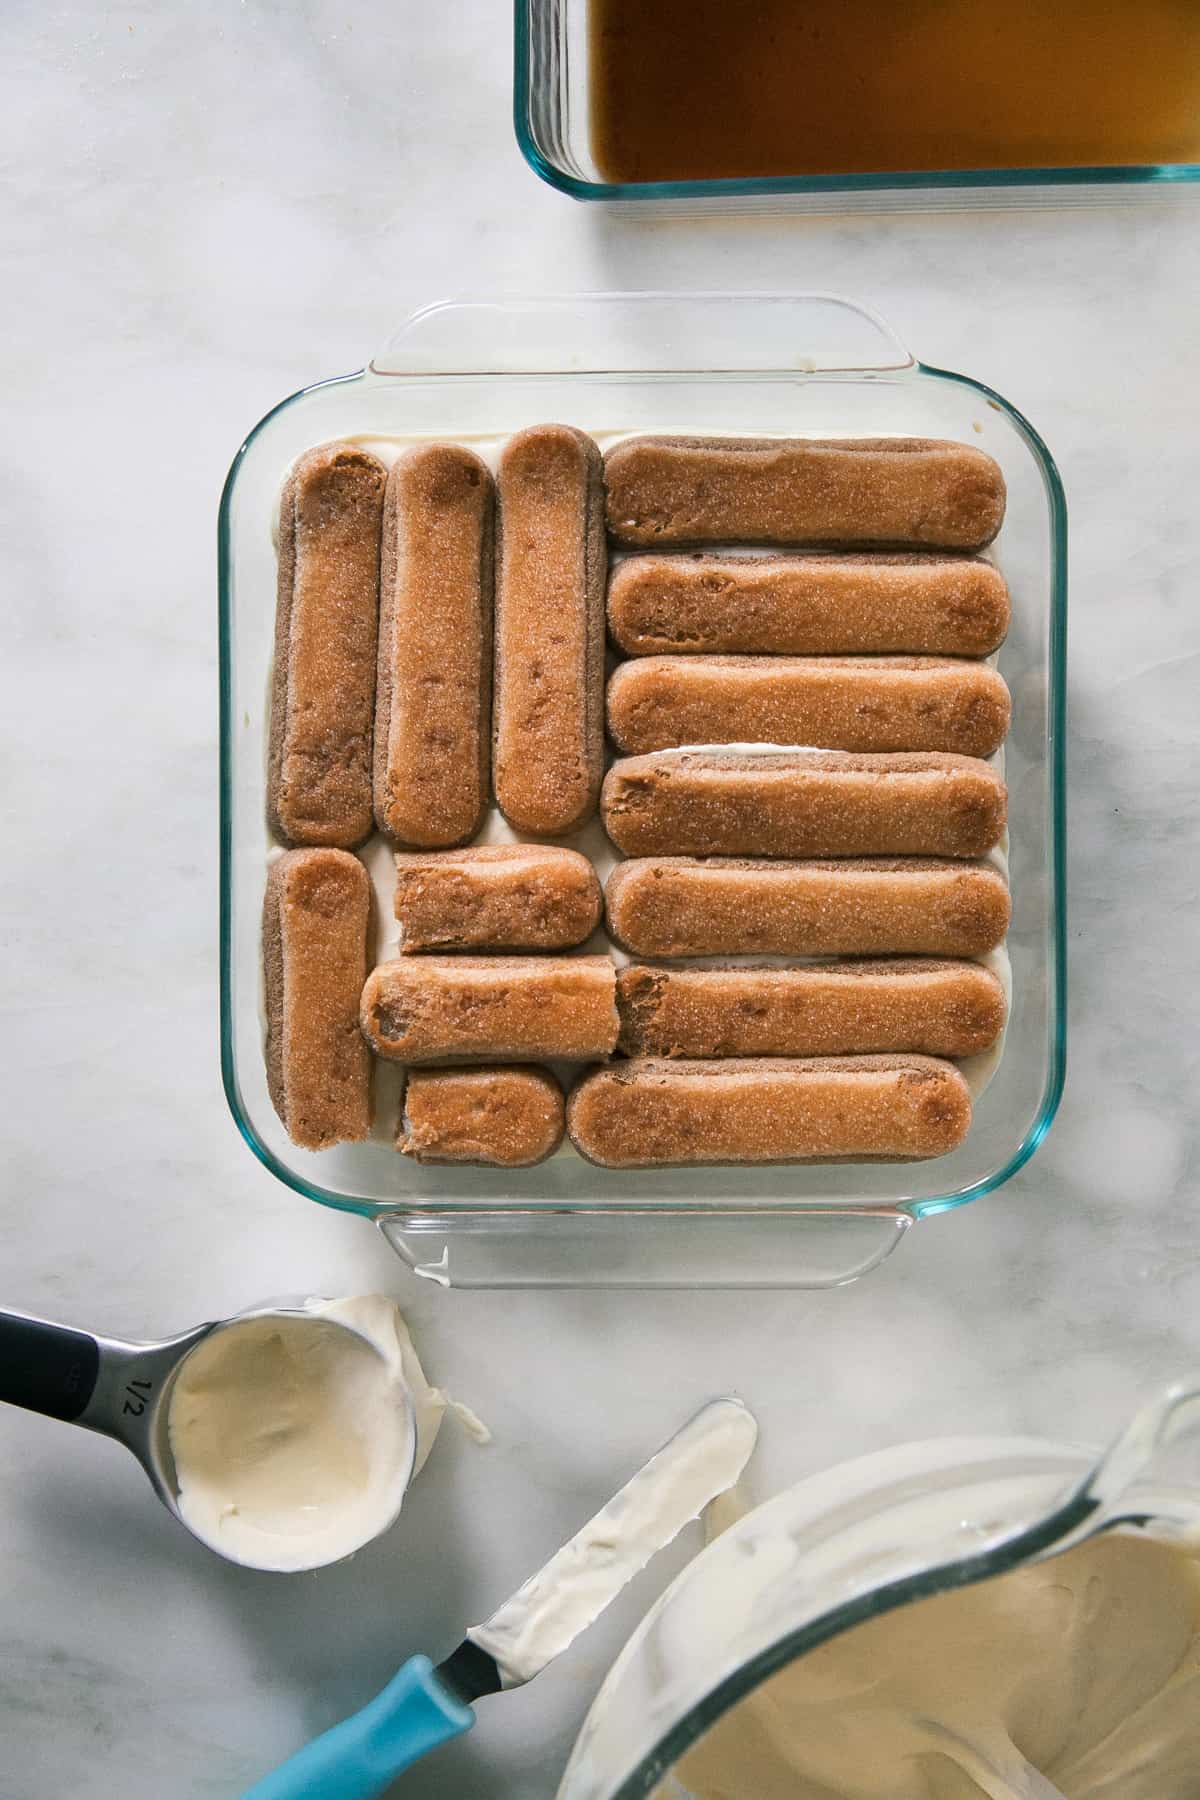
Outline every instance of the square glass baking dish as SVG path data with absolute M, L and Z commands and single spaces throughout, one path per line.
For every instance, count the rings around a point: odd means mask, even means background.
M 1065 988 L 1063 735 L 1066 578 L 1066 509 L 1057 470 L 1036 432 L 1005 400 L 974 381 L 918 364 L 874 313 L 829 295 L 636 294 L 446 303 L 414 315 L 364 371 L 306 389 L 281 403 L 256 426 L 235 457 L 221 501 L 219 528 L 221 1047 L 224 1086 L 235 1120 L 254 1153 L 281 1180 L 308 1198 L 374 1219 L 416 1271 L 446 1285 L 826 1285 L 849 1279 L 883 1259 L 915 1221 L 978 1198 L 1001 1184 L 1031 1156 L 1056 1111 L 1064 1074 Z M 291 1145 L 268 1099 L 264 1065 L 259 922 L 270 841 L 265 810 L 266 742 L 276 580 L 272 524 L 283 473 L 301 450 L 333 437 L 502 437 L 525 425 L 556 418 L 598 434 L 629 431 L 948 437 L 980 445 L 1001 463 L 1009 489 L 1008 516 L 994 550 L 1012 588 L 1013 624 L 998 661 L 1013 694 L 1013 726 L 1005 754 L 1010 797 L 1013 998 L 1005 1051 L 966 1140 L 951 1156 L 926 1163 L 603 1171 L 566 1152 L 526 1172 L 419 1166 L 391 1148 L 394 1071 L 381 1069 L 380 1124 L 375 1139 L 314 1154 Z M 378 878 L 388 865 L 384 845 L 368 853 Z
M 1115 166 L 889 171 L 784 177 L 611 183 L 602 178 L 591 148 L 588 0 L 514 0 L 514 127 L 520 149 L 533 170 L 544 180 L 575 199 L 638 206 L 651 202 L 659 210 L 734 208 L 740 210 L 789 210 L 818 211 L 932 209 L 987 205 L 1085 204 L 1129 198 L 1154 190 L 1160 194 L 1200 181 L 1200 163 L 1161 163 Z

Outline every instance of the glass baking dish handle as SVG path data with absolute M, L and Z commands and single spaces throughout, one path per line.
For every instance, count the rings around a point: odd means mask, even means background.
M 891 1254 L 914 1221 L 907 1211 L 889 1208 L 817 1208 L 795 1211 L 701 1209 L 682 1206 L 658 1212 L 602 1208 L 569 1211 L 534 1206 L 497 1213 L 481 1209 L 455 1209 L 452 1216 L 409 1209 L 380 1213 L 375 1220 L 386 1240 L 416 1274 L 441 1286 L 466 1289 L 547 1287 L 728 1289 L 745 1288 L 826 1288 L 843 1285 L 874 1269 Z
M 371 372 L 381 376 L 475 375 L 501 373 L 655 373 L 727 372 L 865 373 L 915 368 L 915 359 L 889 326 L 869 307 L 835 295 L 816 292 L 634 292 L 486 299 L 463 298 L 431 304 L 408 317 L 371 361 Z M 754 329 L 747 331 L 747 302 L 754 304 Z

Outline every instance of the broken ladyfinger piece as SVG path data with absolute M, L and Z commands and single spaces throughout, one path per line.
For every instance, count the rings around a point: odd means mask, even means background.
M 396 863 L 395 915 L 401 926 L 400 953 L 436 950 L 513 949 L 550 950 L 571 948 L 583 942 L 597 926 L 601 909 L 600 884 L 590 861 L 576 851 L 546 845 L 502 844 L 439 852 L 397 854 Z
M 607 956 L 496 956 L 409 957 L 377 965 L 361 990 L 360 1023 L 366 1040 L 378 1056 L 412 1065 L 446 1062 L 586 1060 L 609 1056 L 617 1044 L 618 1022 L 615 1001 L 615 967 Z
M 421 1163 L 479 1164 L 505 1168 L 527 1168 L 545 1160 L 559 1148 L 565 1131 L 565 1106 L 563 1092 L 550 1072 L 537 1067 L 496 1065 L 485 1068 L 461 1069 L 432 1068 L 412 1070 L 407 1079 L 397 1149 Z
M 881 960 L 843 960 L 786 967 L 732 966 L 672 969 L 633 964 L 617 972 L 620 1046 L 627 1054 L 699 1058 L 750 1056 L 826 1057 L 852 1054 L 913 1052 L 955 1059 L 989 1050 L 1003 1030 L 1006 1009 L 1003 989 L 995 974 L 972 961 L 896 958 Z

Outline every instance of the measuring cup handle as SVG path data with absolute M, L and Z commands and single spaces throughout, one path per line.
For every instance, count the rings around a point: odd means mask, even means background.
M 77 1421 L 88 1406 L 95 1389 L 100 1366 L 100 1345 L 89 1334 L 17 1313 L 0 1310 L 0 1400 L 64 1421 Z

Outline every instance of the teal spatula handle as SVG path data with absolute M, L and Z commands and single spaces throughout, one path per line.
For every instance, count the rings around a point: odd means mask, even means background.
M 241 1800 L 373 1800 L 394 1778 L 432 1750 L 467 1731 L 475 1721 L 474 1711 L 454 1697 L 436 1674 L 428 1657 L 418 1654 L 407 1661 L 386 1687 L 360 1711 L 326 1731 L 244 1794 Z

